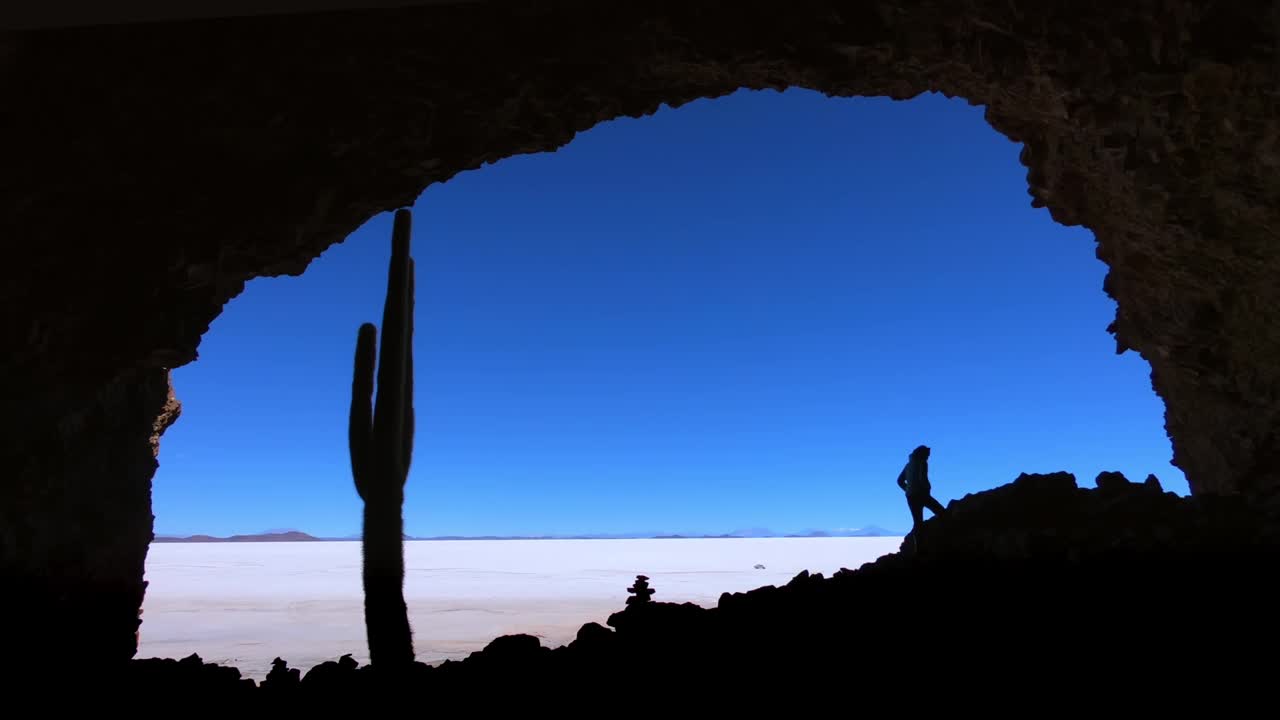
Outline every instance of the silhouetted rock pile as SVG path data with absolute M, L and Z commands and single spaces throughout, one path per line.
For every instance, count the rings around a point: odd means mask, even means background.
M 646 603 L 650 602 L 655 590 L 651 589 L 648 583 L 649 578 L 644 575 L 638 575 L 632 587 L 627 588 L 627 592 L 632 595 L 624 601 L 627 606 Z
M 288 667 L 287 662 L 278 657 L 273 660 L 272 669 L 262 683 L 263 691 L 285 693 L 295 690 L 301 683 L 300 670 Z M 349 654 L 343 658 L 350 658 Z
M 260 688 L 233 669 L 202 664 L 195 656 L 181 661 L 134 661 L 113 682 L 140 697 L 180 689 L 247 703 L 327 703 L 366 696 L 393 697 L 399 693 L 480 709 L 555 697 L 558 709 L 596 697 L 679 696 L 692 690 L 707 698 L 741 699 L 744 694 L 848 689 L 862 702 L 925 686 L 939 699 L 981 688 L 1017 693 L 1070 687 L 1073 699 L 1129 688 L 1148 673 L 1190 675 L 1195 681 L 1178 686 L 1184 693 L 1226 682 L 1242 691 L 1265 688 L 1268 665 L 1251 655 L 1273 651 L 1279 638 L 1276 526 L 1241 503 L 1222 498 L 1181 498 L 1161 490 L 1156 479 L 1132 484 L 1119 474 L 1103 474 L 1096 489 L 1079 488 L 1070 474 L 1023 475 L 1010 484 L 951 502 L 949 517 L 927 520 L 921 554 L 898 553 L 830 577 L 802 572 L 785 585 L 723 595 L 715 608 L 651 601 L 630 603 L 602 624 L 586 624 L 570 645 L 550 650 L 529 635 L 503 636 L 461 662 L 414 666 L 396 674 L 358 665 L 348 656 L 300 674 L 279 660 Z

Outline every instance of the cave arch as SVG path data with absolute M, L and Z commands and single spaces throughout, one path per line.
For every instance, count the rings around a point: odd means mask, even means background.
M 1275 14 L 1270 3 L 1143 2 L 1124 6 L 979 0 L 946 9 L 924 2 L 710 0 L 621 3 L 562 0 L 537 4 L 481 2 L 388 10 L 8 33 L 0 39 L 0 79 L 6 98 L 0 149 L 6 159 L 0 215 L 11 274 L 0 290 L 4 337 L 16 339 L 0 360 L 4 406 L 0 451 L 8 474 L 0 488 L 0 561 L 20 613 L 52 619 L 32 647 L 77 647 L 102 658 L 131 656 L 151 525 L 149 490 L 157 439 L 179 410 L 166 381 L 168 370 L 194 360 L 200 337 L 224 304 L 255 276 L 300 273 L 311 259 L 377 212 L 409 204 L 430 183 L 514 154 L 555 149 L 595 122 L 745 89 L 801 87 L 833 95 L 909 98 L 931 89 L 985 106 L 988 123 L 1023 147 L 1030 197 L 1061 223 L 1092 229 L 1109 270 L 1104 290 L 1117 302 L 1117 351 L 1136 350 L 1152 365 L 1152 385 L 1166 404 L 1166 427 L 1193 494 L 1240 493 L 1263 502 L 1280 486 L 1280 390 L 1276 227 L 1280 227 L 1280 136 Z

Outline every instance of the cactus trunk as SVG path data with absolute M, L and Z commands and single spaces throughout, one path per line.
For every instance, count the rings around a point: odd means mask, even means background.
M 366 502 L 364 510 L 363 553 L 363 568 L 362 572 L 365 600 L 364 604 L 367 635 L 371 664 L 380 667 L 406 664 L 415 661 L 412 637 L 403 590 L 404 568 L 401 503 L 393 500 L 386 502 Z
M 409 210 L 396 211 L 384 311 L 382 345 L 379 353 L 376 328 L 367 322 L 358 329 L 349 424 L 349 442 L 354 484 L 364 503 L 362 555 L 366 626 L 371 665 L 384 666 L 412 663 L 415 658 L 404 596 L 403 497 L 411 458 L 414 429 L 412 347 L 414 293 L 413 262 L 409 252 L 411 218 Z M 375 363 L 377 367 L 376 404 L 373 399 Z

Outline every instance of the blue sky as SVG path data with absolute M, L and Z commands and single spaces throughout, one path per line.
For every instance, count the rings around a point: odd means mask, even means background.
M 418 429 L 405 509 L 406 530 L 414 535 L 624 532 L 715 533 L 761 527 L 784 532 L 877 525 L 901 530 L 911 523 L 895 479 L 911 447 L 930 444 L 933 492 L 942 502 L 1011 481 L 1018 473 L 1068 470 L 1087 486 L 1101 470 L 1119 470 L 1137 480 L 1154 471 L 1169 490 L 1188 492 L 1163 429 L 1163 405 L 1151 390 L 1148 365 L 1132 352 L 1118 357 L 1106 328 L 1114 313 L 1089 231 L 1055 225 L 1046 210 L 1031 209 L 1016 145 L 987 127 L 979 107 L 933 95 L 906 101 L 838 99 L 792 90 L 747 92 L 596 126 L 556 152 L 510 158 L 427 189 L 414 206 L 413 251 L 417 265 L 416 394 Z M 356 329 L 364 321 L 380 322 L 392 216 L 384 212 L 312 263 L 303 277 L 257 279 L 225 309 L 201 343 L 199 361 L 173 372 L 184 414 L 163 439 L 153 494 L 157 532 L 229 534 L 291 527 L 330 537 L 359 532 L 361 507 L 350 477 L 345 427 Z

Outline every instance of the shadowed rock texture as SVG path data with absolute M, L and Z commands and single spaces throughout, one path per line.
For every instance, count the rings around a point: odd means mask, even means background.
M 167 370 L 195 360 L 199 339 L 224 304 L 256 276 L 302 273 L 310 260 L 376 213 L 410 204 L 427 185 L 514 154 L 554 149 L 598 122 L 746 88 L 805 87 L 840 96 L 883 95 L 903 99 L 934 90 L 985 105 L 991 126 L 1021 144 L 1031 199 L 1061 223 L 1087 225 L 1098 239 L 1097 255 L 1110 266 L 1104 290 L 1119 303 L 1113 331 L 1119 351 L 1134 349 L 1150 362 L 1178 464 L 1196 494 L 1241 493 L 1256 502 L 1271 497 L 1280 482 L 1280 250 L 1280 92 L 1276 5 L 1255 0 L 1094 2 L 749 0 L 546 1 L 538 3 L 495 2 L 388 11 L 95 28 L 0 35 L 0 230 L 7 272 L 0 286 L 0 467 L 0 570 L 18 580 L 4 600 L 36 627 L 55 618 L 103 657 L 130 657 L 151 523 L 147 490 L 155 465 L 151 446 L 166 423 Z

